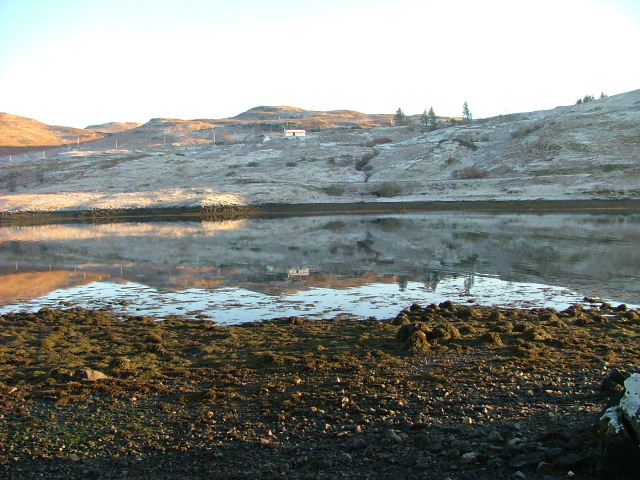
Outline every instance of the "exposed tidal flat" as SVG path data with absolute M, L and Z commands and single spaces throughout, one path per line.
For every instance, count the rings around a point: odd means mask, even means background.
M 598 443 L 594 425 L 605 405 L 620 391 L 620 379 L 640 365 L 640 313 L 620 305 L 592 303 L 590 309 L 577 306 L 561 311 L 550 309 L 510 309 L 461 305 L 445 302 L 438 305 L 413 305 L 387 320 L 357 320 L 343 316 L 316 321 L 293 317 L 228 326 L 171 316 L 163 321 L 144 316 L 118 315 L 109 310 L 45 309 L 31 313 L 8 313 L 0 316 L 0 471 L 4 478 L 174 478 L 241 479 L 266 478 L 396 478 L 463 479 L 528 478 L 598 478 Z

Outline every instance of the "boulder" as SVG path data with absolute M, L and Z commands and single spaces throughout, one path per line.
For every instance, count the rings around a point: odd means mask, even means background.
M 620 410 L 622 415 L 635 434 L 636 441 L 640 440 L 640 373 L 635 373 L 624 381 L 625 392 L 620 402 Z
M 94 381 L 109 378 L 105 374 L 99 371 L 88 368 L 83 368 L 79 369 L 76 369 L 73 376 L 77 379 L 88 381 Z
M 608 408 L 599 420 L 600 442 L 600 452 L 599 473 L 602 478 L 630 479 L 637 478 L 637 473 L 640 469 L 640 373 L 632 374 L 624 383 L 625 391 L 619 405 Z

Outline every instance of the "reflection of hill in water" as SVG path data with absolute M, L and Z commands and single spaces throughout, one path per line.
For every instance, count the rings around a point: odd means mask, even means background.
M 67 271 L 61 270 L 55 270 L 51 271 L 37 271 L 0 274 L 0 303 L 9 303 L 21 300 L 26 300 L 38 297 L 46 294 L 55 289 L 65 288 L 87 284 L 91 282 L 103 280 L 106 276 L 105 274 Z
M 241 285 L 259 291 L 286 291 L 322 286 L 358 284 L 385 279 L 399 282 L 413 280 L 429 284 L 446 275 L 475 273 L 497 275 L 506 280 L 556 284 L 605 296 L 629 297 L 628 301 L 636 300 L 640 289 L 635 281 L 640 264 L 637 247 L 640 243 L 640 215 L 547 214 L 543 215 L 436 212 L 386 217 L 365 216 L 305 217 L 248 220 L 230 225 L 210 222 L 158 223 L 111 225 L 70 225 L 2 228 L 0 232 L 3 247 L 0 260 L 44 266 L 81 266 L 166 289 L 198 287 L 214 288 Z M 287 270 L 308 267 L 311 273 L 308 277 L 287 278 Z

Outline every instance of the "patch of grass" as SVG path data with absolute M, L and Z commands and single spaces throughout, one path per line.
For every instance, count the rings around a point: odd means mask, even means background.
M 600 170 L 603 172 L 607 173 L 617 171 L 625 170 L 631 167 L 633 167 L 636 165 L 624 164 L 605 164 L 600 166 Z
M 356 162 L 355 169 L 358 171 L 364 171 L 365 169 L 368 165 L 370 161 L 371 160 L 377 156 L 378 152 L 374 150 L 375 151 L 366 152 L 366 153 L 362 155 L 361 159 Z
M 378 196 L 383 197 L 394 197 L 400 195 L 403 191 L 403 187 L 399 183 L 390 181 L 392 182 L 384 182 L 380 187 L 378 191 Z
M 592 148 L 587 144 L 575 142 L 571 142 L 566 145 L 567 149 L 574 152 L 585 153 L 591 152 Z
M 391 138 L 387 137 L 377 137 L 365 143 L 365 146 L 369 147 L 373 147 L 377 145 L 392 143 L 393 141 Z
M 342 221 L 335 221 L 327 223 L 323 227 L 323 228 L 335 232 L 340 231 L 346 228 L 346 223 Z
M 514 139 L 522 138 L 542 128 L 542 125 L 527 125 L 529 126 L 524 126 L 515 131 L 511 133 L 511 138 Z
M 460 171 L 455 174 L 456 178 L 465 179 L 477 179 L 486 178 L 488 175 L 488 171 L 474 166 L 470 166 L 472 167 L 467 167 Z
M 403 226 L 403 221 L 399 219 L 395 218 L 385 217 L 387 218 L 380 218 L 373 221 L 373 223 L 380 227 L 384 232 L 396 232 L 400 230 Z
M 545 141 L 541 140 L 534 145 L 534 149 L 545 152 L 557 152 L 561 150 L 562 146 L 556 143 L 548 141 Z
M 323 188 L 323 191 L 327 194 L 331 196 L 341 196 L 344 194 L 345 190 L 343 186 L 334 184 Z

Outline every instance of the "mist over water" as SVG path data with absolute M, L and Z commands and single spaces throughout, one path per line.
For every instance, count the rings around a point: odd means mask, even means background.
M 216 222 L 203 221 L 91 224 L 74 223 L 50 225 L 0 227 L 0 312 L 70 305 L 111 308 L 123 313 L 162 316 L 174 314 L 206 317 L 224 324 L 293 315 L 325 317 L 341 314 L 383 317 L 393 316 L 413 302 L 424 304 L 450 299 L 457 302 L 524 307 L 550 306 L 561 309 L 588 296 L 633 305 L 640 303 L 640 283 L 636 274 L 640 269 L 640 214 L 495 214 L 472 212 L 432 212 L 400 215 L 356 215 L 252 219 Z

